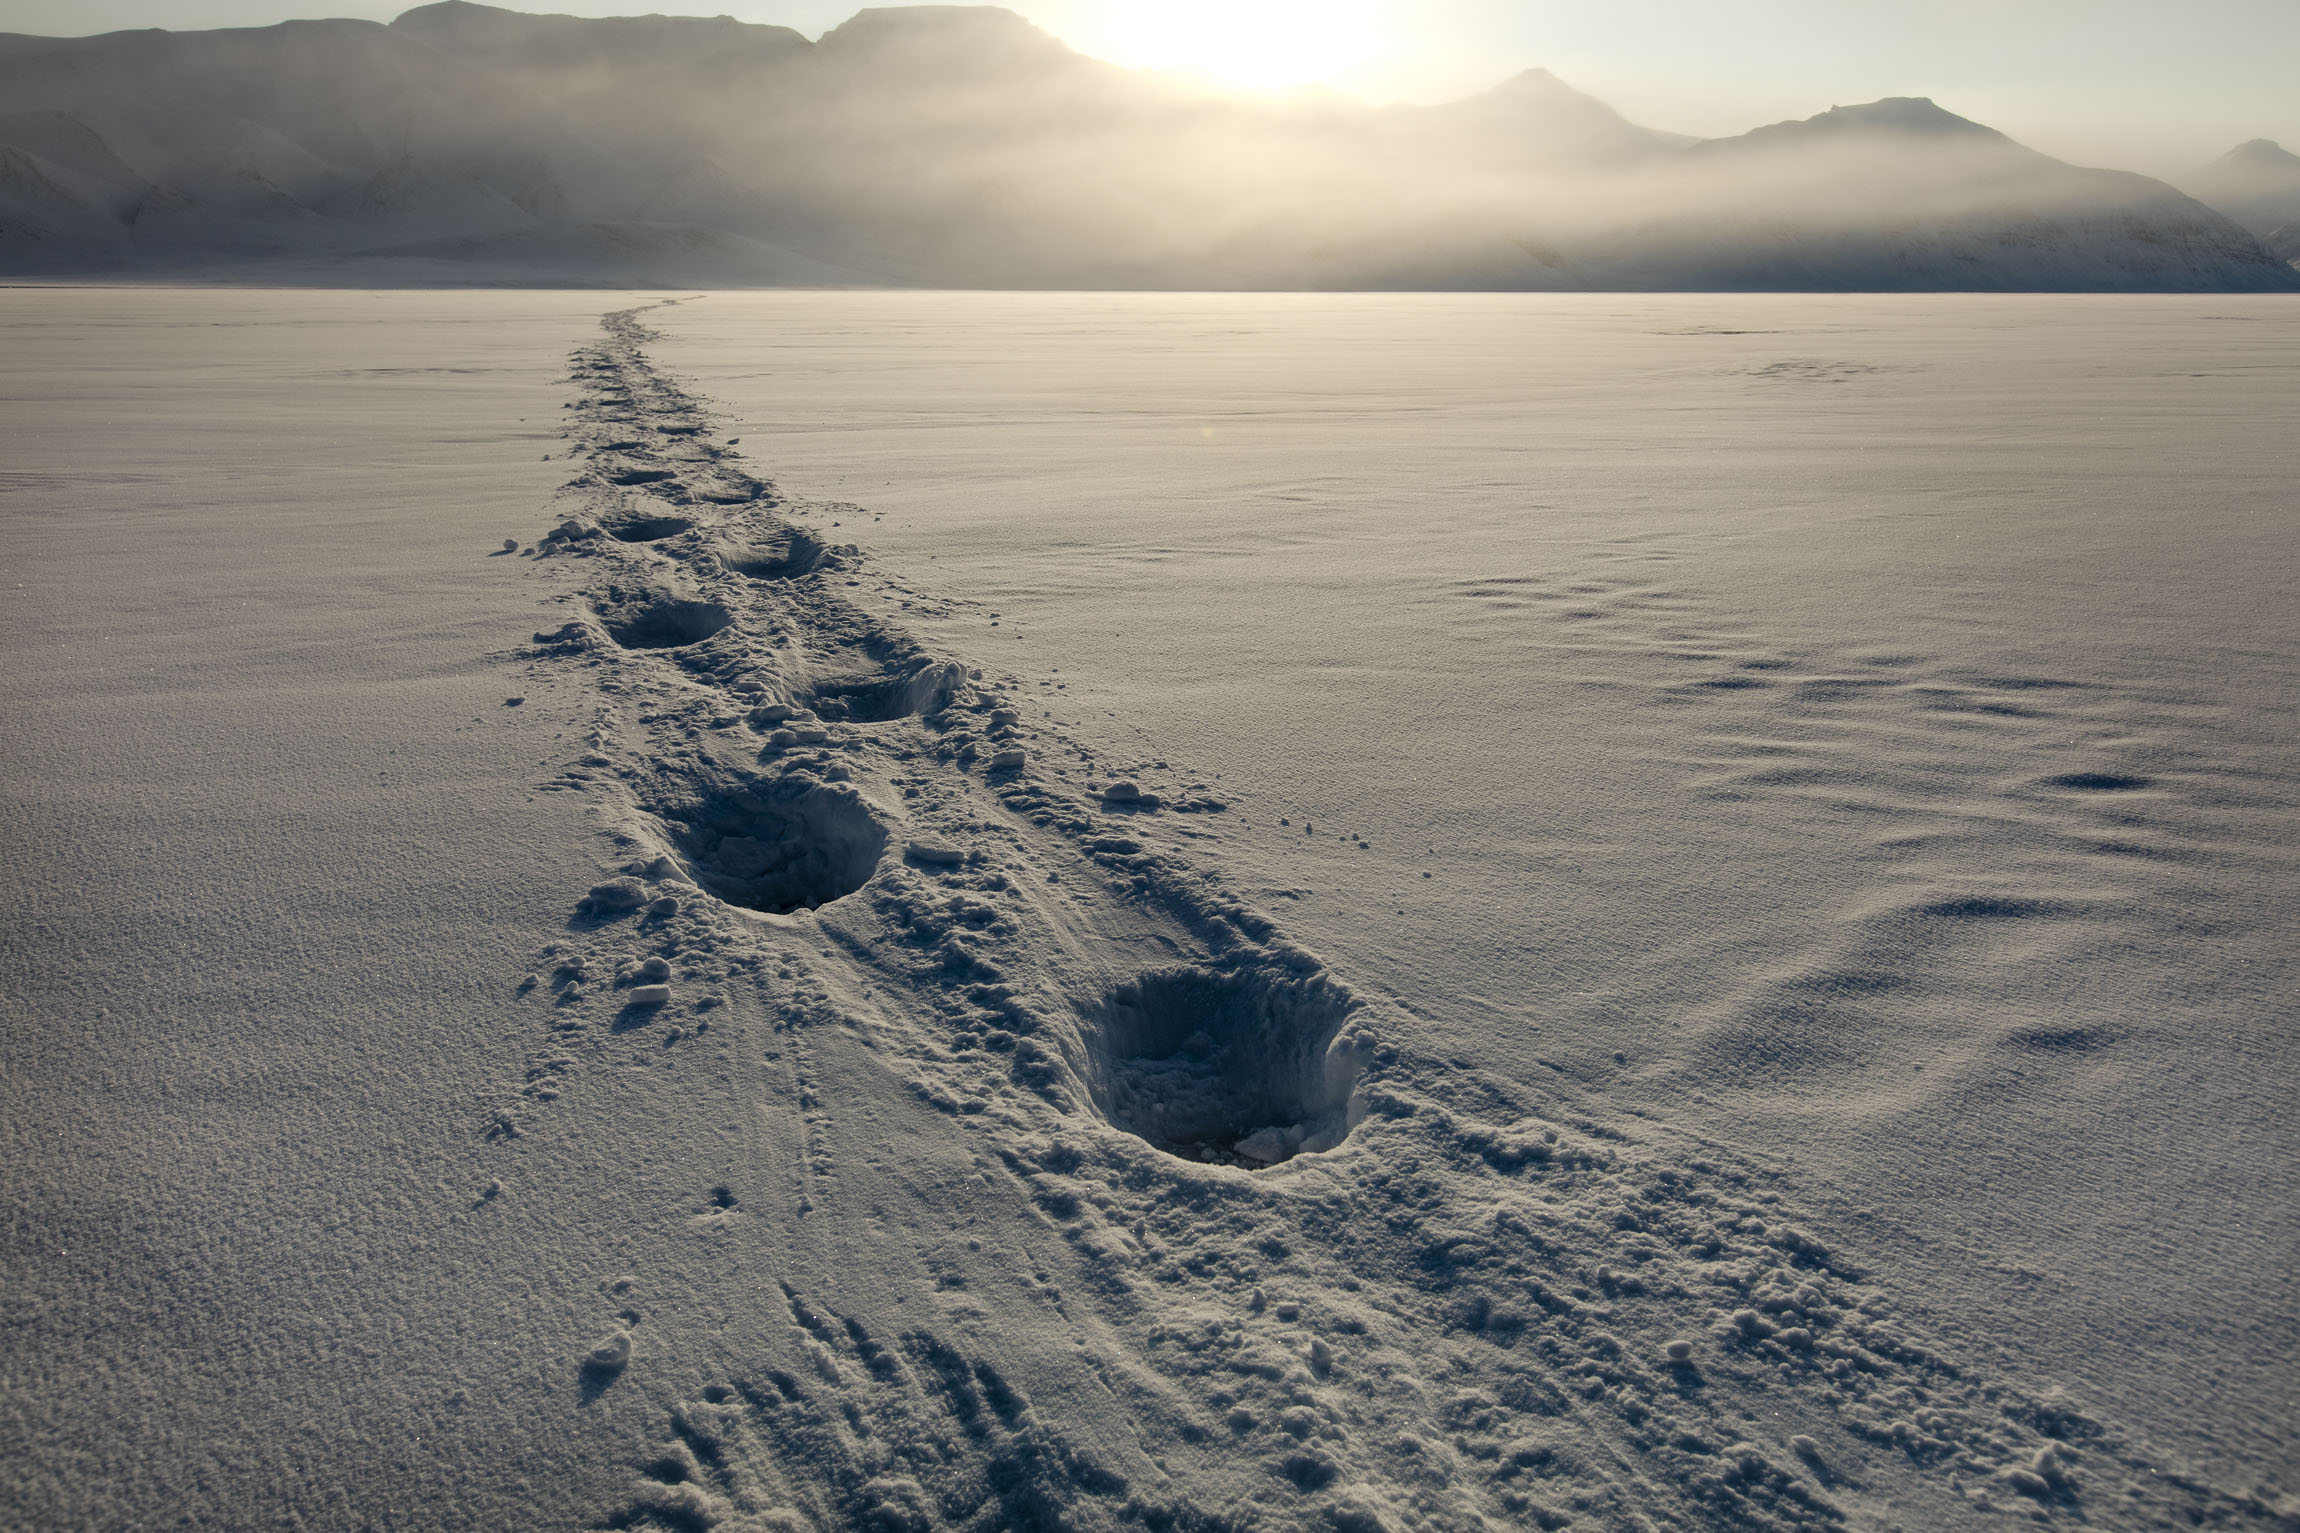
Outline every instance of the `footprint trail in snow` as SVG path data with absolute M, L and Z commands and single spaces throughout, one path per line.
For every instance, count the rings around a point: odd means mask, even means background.
M 511 1139 L 568 1091 L 615 1089 L 600 1052 L 719 1044 L 754 1056 L 781 1096 L 756 1108 L 797 1130 L 759 1137 L 761 1186 L 780 1186 L 799 1259 L 749 1297 L 786 1337 L 676 1390 L 658 1442 L 632 1444 L 632 1491 L 599 1525 L 651 1529 L 1319 1529 L 1964 1527 L 2017 1519 L 2113 1526 L 2291 1526 L 2295 1508 L 2186 1479 L 2066 1400 L 2032 1398 L 1897 1324 L 1888 1287 L 1803 1227 L 1760 1170 L 1650 1121 L 1604 1122 L 1558 1086 L 1505 1080 L 1417 1053 L 1413 1016 L 1343 955 L 1313 955 L 1182 851 L 1193 818 L 1225 812 L 1203 792 L 1167 802 L 1105 775 L 1018 678 L 930 652 L 844 594 L 879 575 L 826 525 L 839 508 L 787 504 L 640 349 L 649 336 L 632 310 L 575 358 L 570 454 L 584 465 L 536 557 L 579 562 L 567 622 L 535 638 L 534 665 L 594 690 L 591 738 L 549 786 L 591 796 L 616 852 L 537 969 L 551 1033 L 488 1133 Z M 737 1185 L 692 1216 L 739 1242 L 768 1198 Z M 590 1366 L 599 1389 L 644 1373 L 643 1326 Z

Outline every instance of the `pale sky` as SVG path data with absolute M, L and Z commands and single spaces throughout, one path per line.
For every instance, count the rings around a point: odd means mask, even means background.
M 1016 0 L 1009 6 L 1082 51 L 1127 65 L 1175 69 L 1260 88 L 1317 81 L 1369 100 L 1445 100 L 1484 89 L 1525 68 L 1543 66 L 1648 126 L 1711 137 L 1884 95 L 1925 95 L 2060 158 L 2166 174 L 2185 170 L 2248 138 L 2269 137 L 2300 153 L 2300 0 L 1711 0 Z M 386 20 L 408 6 L 403 0 L 0 0 L 0 30 L 71 35 L 133 27 L 245 26 L 323 14 Z M 509 0 L 508 8 L 602 16 L 668 8 L 787 25 L 815 37 L 859 9 L 859 0 L 704 0 L 689 8 L 654 0 Z

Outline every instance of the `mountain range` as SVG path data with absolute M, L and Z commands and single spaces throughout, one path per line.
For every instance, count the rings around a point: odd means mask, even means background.
M 928 6 L 866 10 L 822 37 L 722 18 L 542 16 L 447 0 L 381 23 L 334 20 L 202 32 L 134 31 L 78 39 L 0 35 L 0 272 L 343 282 L 670 283 L 1124 288 L 2300 291 L 2300 159 L 2260 140 L 2183 182 L 2069 166 L 1921 99 L 1889 99 L 1705 142 L 1643 128 L 1541 70 L 1448 105 L 1371 107 L 1326 94 L 1279 101 L 1224 96 L 1084 57 L 1001 8 Z

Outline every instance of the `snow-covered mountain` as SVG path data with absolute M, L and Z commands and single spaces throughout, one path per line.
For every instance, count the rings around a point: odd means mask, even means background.
M 2181 179 L 2180 185 L 2192 195 L 2255 232 L 2265 234 L 2300 222 L 2300 157 L 2265 138 L 2248 141 Z
M 2072 167 L 1921 98 L 1888 98 L 1693 146 L 1678 167 L 1683 181 L 1667 215 L 1602 235 L 1588 259 L 1642 288 L 1743 289 L 2179 291 L 2211 286 L 2275 290 L 2290 285 L 2258 241 L 2228 219 L 2161 182 L 2134 173 Z
M 1446 106 L 1369 108 L 1331 96 L 1276 102 L 1225 97 L 1081 56 L 1010 12 L 986 6 L 868 9 L 813 43 L 795 31 L 719 18 L 541 16 L 446 0 L 381 24 L 342 20 L 190 33 L 151 30 L 77 39 L 0 36 L 0 270 L 165 272 L 261 261 L 280 280 L 458 279 L 1250 288 L 1954 288 L 2248 290 L 2300 289 L 2300 275 L 2243 228 L 2158 181 L 2064 165 L 1923 101 L 1883 101 L 1703 144 L 1641 127 L 1542 70 Z

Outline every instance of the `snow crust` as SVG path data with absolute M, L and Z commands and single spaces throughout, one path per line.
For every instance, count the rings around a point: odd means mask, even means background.
M 9 602 L 15 744 L 4 811 L 31 917 L 7 941 L 10 1333 L 5 1501 L 36 1525 L 399 1523 L 432 1527 L 1201 1528 L 2280 1526 L 2290 1424 L 2275 1408 L 2289 1333 L 2289 805 L 2289 549 L 2271 517 L 2290 480 L 2267 432 L 2293 377 L 2280 307 L 1820 303 L 719 296 L 609 315 L 571 297 L 43 293 L 10 299 L 9 389 L 37 425 L 8 501 L 35 563 Z
M 1497 1061 L 1513 1079 L 1569 1079 L 1782 1164 L 1914 1289 L 1930 1324 L 1982 1346 L 2015 1345 L 2037 1384 L 2070 1383 L 2204 1457 L 2279 1463 L 2291 1450 L 2256 1402 L 2272 1396 L 2283 1221 L 2235 1227 L 2212 1211 L 2273 1141 L 2291 984 L 2274 900 L 2282 821 L 2248 819 L 2262 862 L 2212 829 L 2225 780 L 2287 784 L 2292 719 L 2271 678 L 2289 654 L 2291 554 L 2282 534 L 2291 322 L 2276 304 L 2099 300 L 975 298 L 961 315 L 918 296 L 726 297 L 665 314 L 663 357 L 727 403 L 747 446 L 770 441 L 787 485 L 868 508 L 868 541 L 898 572 L 968 596 L 893 609 L 951 644 L 1007 651 L 1078 731 L 1125 722 L 1103 765 L 1154 793 L 1206 780 L 1234 804 L 1228 844 L 1199 840 L 1321 950 L 1354 953 L 1462 1058 Z M 2180 912 L 2201 888 L 2233 922 L 2199 950 Z M 2218 1080 L 2203 1109 L 2169 1081 Z

